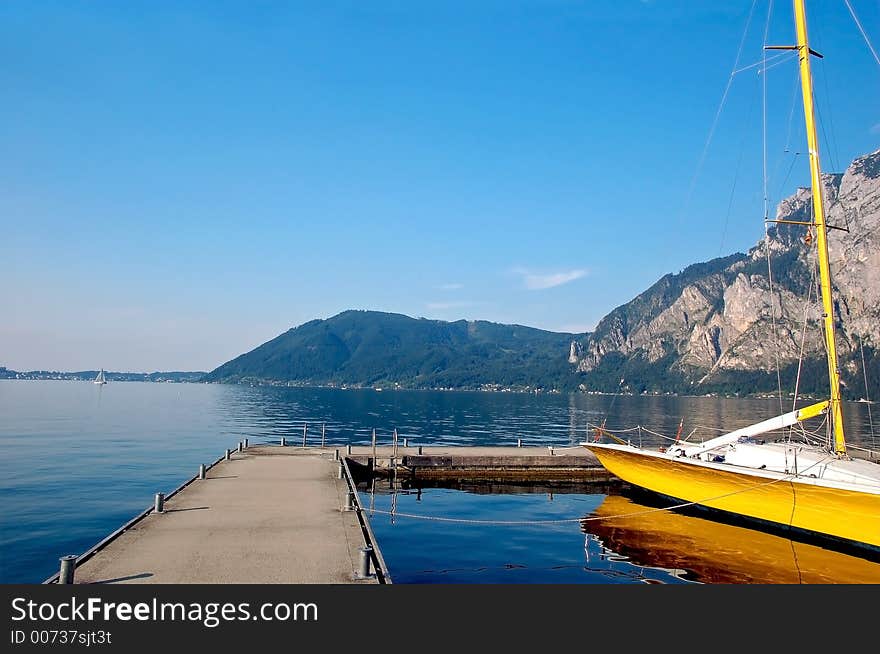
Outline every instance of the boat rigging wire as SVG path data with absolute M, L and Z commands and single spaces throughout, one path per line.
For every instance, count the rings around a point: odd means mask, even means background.
M 769 228 L 769 208 L 767 154 L 767 86 L 766 65 L 767 39 L 773 7 L 773 1 L 769 1 L 762 44 L 763 72 L 762 77 L 762 151 L 763 163 L 762 170 L 763 182 L 764 240 L 767 264 L 768 282 L 770 302 L 771 331 L 773 336 L 775 365 L 780 413 L 783 413 L 783 397 L 779 353 L 778 332 L 775 309 Z M 780 298 L 780 312 L 782 303 Z
M 821 130 L 825 145 L 825 151 L 831 164 L 831 169 L 836 171 L 840 169 L 838 151 L 833 120 L 832 101 L 834 96 L 830 91 L 828 83 L 828 77 L 825 73 L 823 58 L 819 58 L 813 71 L 814 79 L 819 78 L 824 88 L 824 94 L 820 97 L 814 97 L 814 101 L 818 125 Z M 815 30 L 814 38 L 817 48 L 821 51 L 823 47 L 822 21 L 817 21 L 813 26 Z M 826 131 L 822 106 L 823 102 L 827 110 L 827 122 L 831 138 Z
M 797 58 L 796 54 L 792 52 L 784 52 L 763 58 L 761 60 L 734 70 L 732 74 L 735 75 L 750 69 L 760 67 L 761 69 L 768 70 L 776 66 L 789 60 L 793 60 Z M 775 62 L 770 66 L 766 65 L 771 62 Z
M 880 59 L 869 38 L 855 12 L 849 0 L 844 0 L 845 3 L 855 23 L 869 48 L 876 62 L 880 67 Z
M 865 398 L 869 423 L 872 445 L 872 447 L 876 447 L 875 436 L 871 408 L 871 402 L 868 389 L 867 368 L 865 362 L 863 343 L 863 339 L 860 334 L 859 339 L 860 350 L 865 389 Z
M 631 433 L 637 431 L 646 433 L 666 441 L 675 442 L 675 438 L 663 434 L 652 430 L 639 424 L 638 426 L 626 429 L 620 429 L 610 430 L 606 427 L 601 427 L 602 433 L 611 437 L 616 440 L 621 444 L 628 444 L 628 441 L 621 438 L 617 435 Z M 807 431 L 805 424 L 802 422 L 797 423 L 800 433 L 803 437 L 805 442 L 810 443 L 822 443 L 817 436 L 823 432 L 827 419 L 827 414 L 820 423 L 811 431 Z M 724 433 L 730 430 L 707 427 L 698 425 L 692 429 L 684 440 L 684 442 L 690 442 L 691 437 L 700 430 L 713 431 Z M 783 431 L 781 440 L 791 442 L 790 435 L 790 431 Z M 600 427 L 588 424 L 588 428 L 593 427 L 597 429 Z M 768 432 L 769 435 L 775 432 Z
M 681 219 L 683 219 L 688 209 L 701 171 L 703 166 L 723 109 L 728 97 L 733 80 L 737 73 L 749 28 L 753 17 L 755 8 L 758 0 L 753 0 L 740 41 L 734 63 L 726 83 L 721 99 L 717 108 L 695 170 L 689 185 L 681 213 Z
M 775 180 L 779 179 L 779 171 L 785 159 L 785 155 L 791 152 L 792 132 L 794 121 L 795 107 L 796 109 L 800 81 L 799 76 L 795 71 L 792 75 L 792 80 L 791 103 L 787 121 L 785 146 L 783 147 L 782 154 L 778 159 L 774 167 L 774 171 L 771 179 Z M 770 200 L 772 205 L 772 199 L 781 197 L 798 157 L 801 153 L 795 150 L 787 173 L 783 181 L 779 186 L 777 192 L 771 196 Z
M 795 384 L 794 389 L 794 396 L 792 402 L 792 410 L 796 409 L 796 405 L 798 400 L 801 377 L 803 366 L 809 313 L 812 293 L 815 288 L 818 302 L 818 284 L 816 278 L 816 267 L 812 267 L 811 279 L 803 312 L 803 321 L 801 338 Z
M 785 177 L 779 187 L 779 189 L 776 195 L 777 197 L 781 196 L 786 185 L 791 175 L 792 171 L 794 167 L 797 162 L 798 158 L 802 153 L 800 152 L 795 152 L 790 165 L 787 173 Z
M 747 137 L 749 131 L 748 126 L 751 125 L 754 107 L 754 101 L 749 105 L 749 109 L 746 121 L 747 129 L 744 129 L 742 138 L 740 142 L 740 147 L 733 179 L 722 229 L 722 233 L 719 245 L 718 256 L 722 255 L 727 234 L 730 217 L 734 202 L 737 184 L 740 176 Z
M 764 240 L 767 266 L 768 284 L 771 324 L 771 329 L 773 336 L 774 345 L 773 349 L 775 362 L 775 366 L 780 413 L 784 413 L 783 404 L 783 396 L 779 355 L 778 332 L 776 321 L 776 314 L 774 298 L 774 289 L 772 269 L 769 227 L 769 223 L 765 218 L 765 233 Z M 780 297 L 780 312 L 782 307 L 781 295 Z
M 768 60 L 767 55 L 767 40 L 772 12 L 773 6 L 773 0 L 770 0 L 766 18 L 761 51 L 762 56 L 761 67 L 759 71 L 762 84 L 762 144 L 763 196 L 764 216 L 765 222 L 769 217 L 768 177 L 767 154 L 767 77 L 766 73 Z M 792 52 L 785 52 L 784 54 L 795 54 Z
M 577 523 L 581 524 L 598 521 L 605 521 L 639 516 L 663 512 L 667 512 L 702 504 L 737 495 L 791 480 L 803 475 L 807 471 L 816 466 L 823 464 L 834 457 L 830 455 L 815 462 L 797 473 L 787 474 L 778 479 L 773 479 L 766 482 L 756 483 L 750 486 L 716 496 L 694 501 L 684 502 L 665 507 L 652 508 L 641 511 L 605 516 L 586 516 L 578 518 L 568 518 L 544 520 L 499 520 L 459 518 L 387 511 L 376 509 L 369 509 L 370 514 L 376 514 L 446 523 L 482 525 L 513 526 L 520 526 Z

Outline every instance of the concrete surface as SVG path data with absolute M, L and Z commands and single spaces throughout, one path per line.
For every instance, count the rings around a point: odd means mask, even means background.
M 376 583 L 375 579 L 357 580 L 358 554 L 365 541 L 355 513 L 342 511 L 347 491 L 345 481 L 338 478 L 338 463 L 333 460 L 334 449 L 321 450 L 274 446 L 251 447 L 210 468 L 206 480 L 196 480 L 166 502 L 164 513 L 149 515 L 76 567 L 75 583 Z
M 536 481 L 607 481 L 613 477 L 604 468 L 590 451 L 580 446 L 553 447 L 552 454 L 549 447 L 513 447 L 423 446 L 419 455 L 419 447 L 398 447 L 395 459 L 397 477 L 432 479 Z M 352 446 L 350 455 L 346 455 L 347 449 L 343 448 L 340 453 L 359 466 L 369 469 L 373 454 L 372 446 Z M 389 471 L 392 448 L 388 446 L 376 447 L 375 473 L 382 475 Z

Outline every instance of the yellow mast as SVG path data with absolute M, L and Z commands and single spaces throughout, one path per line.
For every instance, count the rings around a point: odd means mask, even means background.
M 830 389 L 830 403 L 829 407 L 831 426 L 833 433 L 835 454 L 842 455 L 846 453 L 840 389 L 840 373 L 836 354 L 834 315 L 824 202 L 819 159 L 819 150 L 813 104 L 813 94 L 810 61 L 811 51 L 808 44 L 806 14 L 803 0 L 794 0 L 794 6 L 801 81 L 809 154 L 814 218 L 817 234 L 817 244 L 820 274 L 820 283 L 823 312 L 824 336 L 826 344 Z

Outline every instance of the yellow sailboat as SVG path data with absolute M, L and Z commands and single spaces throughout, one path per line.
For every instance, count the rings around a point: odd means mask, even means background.
M 803 533 L 874 551 L 880 551 L 880 464 L 852 458 L 847 454 L 835 337 L 834 310 L 816 124 L 814 114 L 810 58 L 817 53 L 809 48 L 804 0 L 794 0 L 797 46 L 768 46 L 768 48 L 797 50 L 809 154 L 814 219 L 809 225 L 815 231 L 829 384 L 829 399 L 698 444 L 680 440 L 666 449 L 648 450 L 620 441 L 616 443 L 585 442 L 581 444 L 595 454 L 605 469 L 628 483 L 682 503 L 717 510 L 795 533 Z M 788 439 L 770 443 L 756 437 L 818 417 L 826 419 L 828 434 L 827 447 Z M 597 436 L 609 433 L 599 428 Z

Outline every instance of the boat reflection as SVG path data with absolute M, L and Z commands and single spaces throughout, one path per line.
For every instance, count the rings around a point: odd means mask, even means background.
M 870 560 L 760 531 L 667 510 L 660 510 L 629 496 L 610 494 L 582 524 L 582 529 L 599 540 L 603 547 L 623 557 L 633 564 L 676 571 L 685 579 L 705 583 L 826 584 L 880 584 L 880 564 Z

